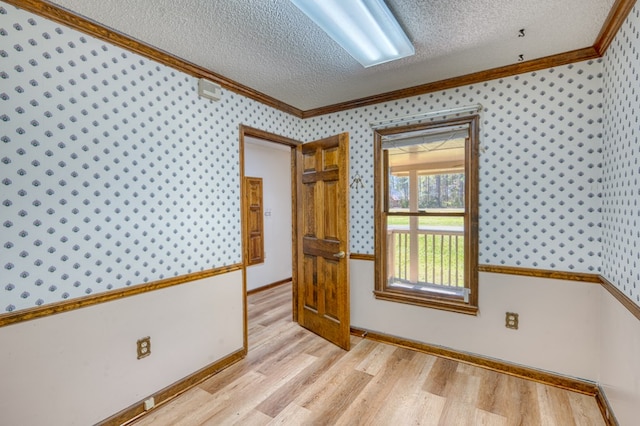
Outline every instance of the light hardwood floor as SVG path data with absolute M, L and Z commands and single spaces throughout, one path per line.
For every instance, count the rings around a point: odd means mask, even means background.
M 291 285 L 280 286 L 248 297 L 249 329 L 249 351 L 246 358 L 198 385 L 137 421 L 136 426 L 155 425 L 380 425 L 605 425 L 594 397 L 567 391 L 476 367 L 470 365 L 352 336 L 352 350 L 346 352 L 291 322 Z

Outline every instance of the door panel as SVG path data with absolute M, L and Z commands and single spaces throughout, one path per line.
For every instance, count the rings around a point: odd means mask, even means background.
M 303 154 L 304 161 L 304 165 L 303 168 L 304 172 L 308 172 L 315 171 L 316 169 L 315 153 L 312 152 Z
M 301 215 L 303 223 L 302 232 L 303 237 L 315 237 L 315 228 L 316 230 L 315 221 L 315 183 L 310 183 L 303 186 L 302 191 L 302 199 L 304 199 L 306 208 L 302 209 L 298 209 Z
M 302 170 L 298 177 L 299 195 L 298 204 L 300 237 L 298 243 L 298 258 L 303 260 L 300 265 L 297 296 L 298 312 L 298 323 L 345 349 L 349 350 L 350 332 L 348 264 L 348 136 L 347 133 L 314 142 L 308 143 L 298 147 L 298 162 Z
M 338 160 L 339 159 L 338 152 L 338 147 L 334 148 L 326 149 L 323 153 L 323 170 L 339 169 Z
M 302 295 L 306 298 L 303 303 L 306 308 L 317 312 L 318 301 L 317 282 L 317 257 L 315 256 L 305 255 L 302 267 L 304 271 L 304 278 L 303 280 L 307 285 L 304 292 L 298 292 Z
M 264 233 L 263 210 L 263 182 L 262 178 L 252 177 L 244 177 L 245 187 L 245 211 L 244 216 L 246 221 L 247 237 L 246 245 L 248 250 L 247 259 L 247 264 L 252 265 L 264 262 Z
M 324 294 L 325 298 L 324 302 L 325 310 L 325 315 L 335 320 L 339 320 L 340 313 L 336 310 L 339 304 L 338 297 L 338 289 L 337 285 L 339 272 L 339 261 L 327 260 L 324 261 L 325 277 L 324 281 L 325 285 L 325 290 Z
M 338 205 L 338 201 L 339 194 L 337 181 L 330 181 L 324 183 L 324 195 L 323 193 L 325 211 L 324 220 L 324 238 L 327 240 L 339 240 L 338 231 L 338 211 L 337 213 Z

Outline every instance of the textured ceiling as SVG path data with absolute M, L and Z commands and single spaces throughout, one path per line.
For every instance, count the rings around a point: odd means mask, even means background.
M 414 44 L 417 55 L 397 61 L 365 69 L 352 58 L 287 0 L 153 0 L 57 0 L 51 2 L 126 35 L 203 67 L 302 110 L 311 109 L 516 63 L 520 54 L 529 60 L 592 46 L 615 0 L 386 0 Z M 521 27 L 526 30 L 526 37 L 517 37 Z

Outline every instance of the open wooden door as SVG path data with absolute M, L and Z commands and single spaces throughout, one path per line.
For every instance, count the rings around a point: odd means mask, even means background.
M 348 249 L 348 134 L 344 133 L 339 135 L 302 145 L 297 147 L 298 181 L 297 214 L 298 222 L 298 267 L 297 316 L 299 324 L 343 348 L 349 351 L 350 343 L 350 323 Z

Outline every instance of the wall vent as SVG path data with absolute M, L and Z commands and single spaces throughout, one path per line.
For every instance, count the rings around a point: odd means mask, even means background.
M 198 92 L 199 96 L 216 101 L 220 101 L 222 94 L 222 90 L 221 86 L 215 83 L 205 79 L 201 78 L 198 82 Z

